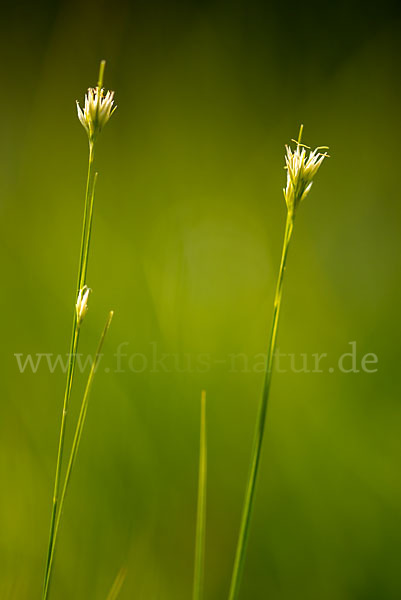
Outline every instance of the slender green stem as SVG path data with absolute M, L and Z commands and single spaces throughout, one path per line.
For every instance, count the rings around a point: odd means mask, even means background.
M 98 175 L 93 173 L 94 160 L 95 154 L 95 145 L 93 141 L 89 141 L 89 150 L 88 169 L 85 196 L 85 205 L 82 232 L 77 284 L 77 289 L 76 296 L 78 296 L 79 291 L 85 285 L 87 270 L 91 232 L 93 211 L 93 204 L 96 180 Z
M 55 522 L 54 531 L 54 540 L 56 540 L 59 528 L 65 498 L 72 471 L 77 454 L 86 417 L 89 395 L 98 364 L 101 357 L 101 352 L 106 335 L 111 323 L 113 312 L 110 312 L 100 339 L 94 360 L 91 367 L 83 397 L 79 416 L 75 431 L 71 450 L 64 480 L 62 491 L 60 497 L 59 506 Z M 55 549 L 55 544 L 53 544 L 51 551 L 49 562 L 48 576 L 45 585 L 45 594 L 47 595 L 50 582 Z
M 79 336 L 79 330 L 76 318 L 74 313 L 74 318 L 67 375 L 67 379 L 65 391 L 63 408 L 59 439 L 54 486 L 50 530 L 45 572 L 43 599 L 47 598 L 46 587 L 46 583 L 51 563 L 51 558 L 53 547 L 55 540 L 55 528 L 58 505 L 58 497 L 60 484 L 61 468 L 63 453 L 67 414 L 69 401 L 70 396 L 75 365 L 75 357 Z
M 102 60 L 100 63 L 99 73 L 97 87 L 101 89 L 103 87 L 104 69 L 105 71 L 106 61 L 104 60 Z
M 85 284 L 89 258 L 89 251 L 91 240 L 92 231 L 93 215 L 93 208 L 95 191 L 98 175 L 97 171 L 94 175 L 92 184 L 91 188 L 89 205 L 88 210 L 88 223 L 87 238 L 85 246 L 85 257 L 83 266 L 82 279 L 82 284 L 81 288 Z
M 76 355 L 78 347 L 80 327 L 77 321 L 76 311 L 74 305 L 74 311 L 70 349 L 66 383 L 64 395 L 62 416 L 60 430 L 53 494 L 53 499 L 50 526 L 49 540 L 46 560 L 43 593 L 42 600 L 47 600 L 49 587 L 48 582 L 53 561 L 52 558 L 56 541 L 56 519 L 59 501 L 60 482 L 64 445 L 68 410 L 75 369 Z M 81 244 L 75 300 L 77 299 L 79 291 L 85 284 L 86 278 L 93 210 L 94 186 L 96 178 L 93 174 L 94 152 L 94 144 L 90 141 L 89 148 L 89 157 L 85 199 L 85 205 L 82 229 Z
M 201 600 L 203 596 L 204 578 L 205 535 L 206 531 L 206 498 L 207 476 L 207 440 L 206 417 L 206 393 L 203 389 L 201 396 L 200 442 L 198 492 L 197 521 L 196 532 L 195 555 L 194 583 L 193 592 L 193 600 Z
M 229 600 L 236 600 L 238 597 L 242 572 L 244 565 L 256 484 L 258 473 L 265 426 L 268 401 L 272 375 L 280 311 L 281 307 L 283 281 L 289 245 L 293 230 L 294 216 L 288 211 L 285 230 L 280 267 L 276 287 L 274 302 L 272 325 L 271 329 L 263 390 L 259 409 L 254 437 L 250 468 L 248 477 L 238 540 L 229 595 Z
M 110 591 L 107 597 L 107 600 L 116 600 L 122 588 L 127 572 L 125 567 L 122 567 L 118 573 Z

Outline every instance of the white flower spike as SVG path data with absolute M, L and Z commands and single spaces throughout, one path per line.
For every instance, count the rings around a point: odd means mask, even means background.
M 87 305 L 88 301 L 89 295 L 92 290 L 85 285 L 84 287 L 79 290 L 76 306 L 76 312 L 77 322 L 78 326 L 80 326 L 85 316 L 88 309 Z
M 318 147 L 313 151 L 308 147 L 300 143 L 302 134 L 303 126 L 301 126 L 299 137 L 296 142 L 297 146 L 295 152 L 286 144 L 286 154 L 285 158 L 287 173 L 287 186 L 283 191 L 287 206 L 288 211 L 293 215 L 301 201 L 307 196 L 312 186 L 314 178 L 324 159 L 328 156 L 327 152 L 318 152 L 329 148 L 325 147 Z
M 114 102 L 114 91 L 109 91 L 105 92 L 102 87 L 103 75 L 105 65 L 105 61 L 102 61 L 100 71 L 98 84 L 96 88 L 89 88 L 85 98 L 84 109 L 81 108 L 78 101 L 76 101 L 78 116 L 81 123 L 87 132 L 90 142 L 94 141 L 97 135 L 106 124 L 117 107 L 113 106 Z

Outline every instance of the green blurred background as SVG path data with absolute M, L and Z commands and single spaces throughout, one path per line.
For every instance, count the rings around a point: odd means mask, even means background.
M 0 599 L 40 599 L 64 381 L 62 370 L 19 373 L 14 353 L 68 353 L 86 172 L 87 144 L 74 104 L 96 80 L 99 60 L 107 58 L 105 85 L 115 90 L 118 109 L 99 140 L 97 162 L 99 173 L 88 284 L 94 289 L 81 340 L 81 352 L 92 354 L 109 308 L 116 312 L 95 383 L 80 452 L 66 504 L 58 548 L 51 598 L 103 600 L 123 563 L 129 572 L 120 599 L 183 600 L 191 597 L 196 501 L 200 390 L 207 389 L 209 452 L 206 599 L 219 600 L 227 597 L 256 412 L 264 376 L 257 369 L 231 368 L 229 355 L 243 353 L 250 358 L 265 351 L 284 224 L 284 146 L 305 123 L 305 144 L 330 146 L 330 155 L 298 216 L 288 264 L 279 341 L 280 352 L 299 354 L 328 353 L 322 373 L 276 373 L 272 387 L 267 430 L 241 597 L 245 600 L 389 600 L 401 598 L 400 363 L 400 155 L 400 10 L 397 2 L 283 3 L 191 0 L 181 2 L 57 2 L 16 3 L 3 11 L 1 26 L 1 105 L 0 216 L 2 292 L 0 443 Z M 358 360 L 367 352 L 378 355 L 377 373 L 342 373 L 334 366 L 355 340 Z M 86 376 L 76 377 L 68 441 Z M 167 369 L 152 367 L 152 353 L 169 355 Z M 115 373 L 119 344 L 138 373 L 130 370 L 126 356 Z M 209 368 L 198 367 L 207 354 Z

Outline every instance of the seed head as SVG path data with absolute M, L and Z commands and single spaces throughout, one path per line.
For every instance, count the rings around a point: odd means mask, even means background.
M 302 128 L 301 126 L 300 134 L 295 151 L 292 150 L 290 146 L 286 145 L 286 154 L 285 158 L 287 173 L 287 187 L 283 190 L 288 210 L 292 215 L 300 203 L 308 194 L 312 186 L 314 178 L 324 159 L 328 156 L 327 152 L 319 152 L 327 147 L 319 147 L 312 151 L 310 148 L 301 144 L 300 141 L 302 133 Z
M 77 322 L 78 326 L 80 326 L 86 314 L 88 307 L 87 308 L 88 299 L 91 289 L 85 286 L 79 290 L 78 296 L 76 304 L 76 312 Z
M 114 91 L 108 91 L 105 95 L 104 89 L 99 86 L 95 88 L 89 88 L 87 93 L 85 96 L 85 104 L 83 110 L 80 106 L 78 101 L 76 102 L 77 106 L 78 117 L 81 123 L 87 132 L 90 141 L 93 141 L 108 121 L 117 107 L 113 107 L 114 101 Z

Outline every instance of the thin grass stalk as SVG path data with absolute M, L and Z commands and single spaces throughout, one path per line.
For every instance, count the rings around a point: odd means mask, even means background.
M 206 531 L 206 502 L 207 480 L 207 438 L 206 415 L 206 393 L 203 389 L 201 396 L 200 440 L 199 468 L 198 483 L 197 523 L 196 528 L 195 555 L 194 581 L 193 590 L 193 600 L 200 600 L 203 598 L 204 578 L 205 545 Z
M 78 450 L 86 417 L 88 404 L 89 396 L 93 381 L 101 355 L 102 348 L 114 313 L 111 311 L 108 317 L 99 342 L 95 358 L 92 364 L 85 389 L 71 449 L 59 503 L 59 508 L 57 514 L 54 530 L 54 541 L 56 542 L 66 494 L 68 487 L 72 471 L 76 458 Z M 50 583 L 56 544 L 54 543 L 51 551 L 48 575 L 45 585 L 45 593 L 48 594 Z
M 56 516 L 58 508 L 61 469 L 62 464 L 67 417 L 72 387 L 75 369 L 76 355 L 78 347 L 80 329 L 77 318 L 76 312 L 74 307 L 73 323 L 66 384 L 64 396 L 62 417 L 60 430 L 54 487 L 50 531 L 45 573 L 43 596 L 43 600 L 47 599 L 46 585 L 50 564 L 50 559 L 55 541 L 54 537 Z M 88 180 L 86 192 L 84 217 L 83 221 L 82 234 L 76 297 L 77 298 L 79 291 L 83 287 L 85 283 L 90 237 L 87 232 L 91 230 L 91 223 L 88 223 L 89 213 L 92 218 L 93 213 L 90 209 L 91 201 L 93 202 L 92 186 L 89 184 L 92 180 L 93 158 L 93 149 L 90 153 L 90 158 L 88 168 Z
M 286 265 L 288 250 L 293 230 L 294 217 L 288 210 L 287 215 L 279 273 L 276 286 L 272 324 L 269 343 L 263 391 L 258 413 L 251 457 L 251 464 L 246 487 L 245 497 L 235 558 L 229 596 L 229 600 L 234 600 L 238 598 L 239 590 L 246 552 L 255 491 L 259 467 L 265 427 L 266 417 L 274 360 L 275 349 L 281 305 L 283 281 Z
M 77 283 L 77 296 L 79 291 L 85 284 L 87 271 L 88 257 L 90 245 L 93 211 L 93 206 L 95 187 L 97 177 L 97 173 L 94 174 L 95 142 L 93 141 L 89 141 L 89 150 L 88 167 L 85 197 L 85 205 L 82 232 L 80 256 Z
M 71 391 L 75 365 L 75 355 L 78 343 L 79 335 L 79 329 L 77 325 L 77 320 L 74 310 L 74 316 L 71 340 L 69 360 L 66 385 L 64 397 L 62 417 L 60 431 L 56 467 L 53 496 L 50 530 L 48 547 L 46 561 L 44 582 L 43 595 L 44 600 L 47 598 L 46 589 L 46 583 L 48 575 L 54 541 L 54 535 L 58 503 L 58 498 L 60 483 L 61 469 L 63 454 L 64 442 L 68 408 Z
M 75 309 L 74 309 L 71 343 L 70 350 L 66 384 L 63 405 L 62 419 L 61 421 L 54 487 L 50 532 L 45 572 L 43 596 L 43 600 L 47 600 L 46 582 L 48 577 L 51 560 L 50 559 L 55 541 L 55 525 L 59 499 L 61 469 L 62 465 L 63 454 L 68 411 L 75 369 L 76 357 L 78 346 L 80 329 Z M 83 231 L 81 247 L 76 297 L 85 284 L 90 237 L 87 232 L 91 230 L 91 222 L 88 224 L 89 216 L 92 217 L 93 213 L 90 209 L 91 201 L 93 205 L 92 185 L 88 185 L 86 193 L 84 218 L 83 223 Z M 89 161 L 88 172 L 88 182 L 92 179 L 91 171 L 93 168 L 93 159 Z
M 116 600 L 121 590 L 125 580 L 127 572 L 125 567 L 122 567 L 118 573 L 110 591 L 107 597 L 107 600 Z
M 95 172 L 91 188 L 89 205 L 88 210 L 87 237 L 86 245 L 85 246 L 86 250 L 82 271 L 82 279 L 81 284 L 79 289 L 83 288 L 86 282 L 86 278 L 88 266 L 89 256 L 89 252 L 91 241 L 92 230 L 93 220 L 93 210 L 95 190 L 98 176 L 98 172 Z

